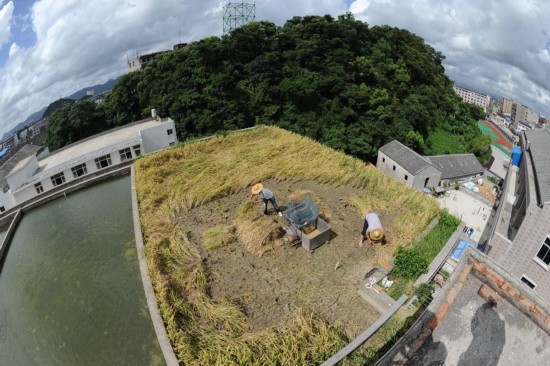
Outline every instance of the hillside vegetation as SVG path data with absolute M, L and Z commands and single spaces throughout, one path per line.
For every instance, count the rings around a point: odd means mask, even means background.
M 327 322 L 307 309 L 298 309 L 293 321 L 253 332 L 240 305 L 227 300 L 214 300 L 210 295 L 210 274 L 207 269 L 203 245 L 190 239 L 188 233 L 192 228 L 179 226 L 177 217 L 191 215 L 202 206 L 236 194 L 246 202 L 252 183 L 269 180 L 280 182 L 311 181 L 331 187 L 351 187 L 355 195 L 340 198 L 356 212 L 358 223 L 366 211 L 386 212 L 393 221 L 386 245 L 378 248 L 381 263 L 392 257 L 398 245 L 409 246 L 418 234 L 440 211 L 435 200 L 384 175 L 371 165 L 321 145 L 308 138 L 273 127 L 260 127 L 250 131 L 234 133 L 176 147 L 144 157 L 136 161 L 136 185 L 147 259 L 160 310 L 173 346 L 181 363 L 187 365 L 316 365 L 327 359 L 350 341 L 342 328 Z M 383 342 L 375 336 L 372 341 L 342 364 L 367 364 L 375 359 Z M 210 217 L 207 221 L 213 228 L 218 224 Z M 210 246 L 203 243 L 210 250 L 216 250 L 219 245 Z M 353 295 L 358 296 L 354 288 Z
M 444 56 L 425 43 L 423 39 L 405 30 L 386 26 L 371 27 L 347 14 L 334 19 L 330 16 L 293 17 L 280 28 L 269 22 L 254 22 L 233 31 L 229 36 L 205 38 L 176 51 L 164 53 L 141 71 L 127 74 L 120 78 L 104 104 L 96 107 L 96 112 L 86 111 L 92 118 L 73 120 L 70 115 L 80 115 L 77 109 L 90 107 L 83 104 L 57 111 L 51 116 L 47 142 L 51 151 L 72 142 L 75 138 L 97 131 L 97 116 L 103 117 L 101 128 L 106 129 L 147 117 L 155 107 L 160 115 L 173 117 L 180 141 L 222 130 L 232 130 L 260 124 L 276 125 L 312 138 L 328 146 L 366 160 L 374 160 L 379 147 L 395 138 L 424 154 L 472 151 L 478 154 L 480 133 L 475 121 L 483 115 L 478 107 L 462 103 L 453 91 L 451 82 L 444 73 L 442 63 Z M 445 136 L 443 144 L 430 136 Z

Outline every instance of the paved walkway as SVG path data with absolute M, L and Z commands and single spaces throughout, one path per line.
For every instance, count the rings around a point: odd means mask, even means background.
M 446 208 L 450 213 L 460 218 L 467 227 L 475 229 L 471 239 L 477 243 L 478 243 L 489 219 L 492 209 L 492 207 L 470 195 L 459 190 L 448 191 L 450 196 L 444 195 L 436 199 L 442 208 Z
M 510 156 L 505 154 L 499 149 L 491 145 L 492 153 L 493 158 L 494 156 L 494 161 L 492 165 L 491 166 L 490 170 L 497 175 L 503 179 L 506 175 L 507 168 L 504 167 L 504 163 L 510 161 Z

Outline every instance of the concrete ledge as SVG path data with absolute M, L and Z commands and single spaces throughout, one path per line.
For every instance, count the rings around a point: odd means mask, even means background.
M 148 307 L 155 332 L 165 360 L 168 366 L 175 366 L 179 364 L 168 337 L 166 331 L 163 320 L 159 312 L 154 291 L 148 272 L 147 264 L 144 254 L 143 238 L 139 216 L 139 209 L 135 184 L 135 171 L 132 165 L 131 172 L 131 185 L 132 207 L 133 220 L 134 224 L 135 239 L 139 262 L 139 266 L 143 285 Z
M 460 238 L 465 225 L 461 223 L 454 232 L 443 247 L 438 254 L 434 259 L 429 266 L 427 273 L 423 274 L 415 281 L 414 286 L 416 287 L 423 283 L 428 283 L 431 279 L 443 265 L 456 244 Z
M 390 309 L 377 319 L 370 327 L 351 342 L 345 347 L 329 359 L 320 366 L 334 366 L 360 346 L 370 338 L 385 322 L 389 320 L 394 313 L 405 303 L 408 297 L 406 295 L 402 295 L 393 305 Z
M 40 195 L 13 207 L 0 215 L 0 227 L 7 225 L 10 220 L 9 218 L 20 209 L 25 213 L 31 209 L 72 192 L 91 186 L 99 182 L 111 179 L 120 176 L 125 175 L 129 173 L 132 162 L 126 164 L 120 165 L 87 175 L 86 176 L 66 183 Z
M 21 210 L 18 210 L 13 218 L 4 238 L 1 244 L 0 245 L 0 271 L 3 266 L 5 253 L 6 253 L 10 243 L 11 243 L 11 239 L 19 222 L 21 218 L 22 214 Z

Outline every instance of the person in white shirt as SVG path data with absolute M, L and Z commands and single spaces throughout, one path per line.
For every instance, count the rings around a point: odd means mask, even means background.
M 263 211 L 264 215 L 268 215 L 268 204 L 270 201 L 274 208 L 277 212 L 279 216 L 282 216 L 282 212 L 276 202 L 274 195 L 272 191 L 264 187 L 261 183 L 256 183 L 251 189 L 251 200 L 253 200 L 256 195 L 257 199 L 253 201 L 258 203 L 263 201 Z
M 373 212 L 369 212 L 365 217 L 359 243 L 361 247 L 366 236 L 369 242 L 370 243 L 375 242 L 379 242 L 384 238 L 384 234 L 381 222 L 377 214 Z

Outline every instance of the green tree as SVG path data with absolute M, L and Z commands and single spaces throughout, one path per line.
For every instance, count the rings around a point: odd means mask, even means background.
M 191 43 L 179 50 L 160 55 L 144 69 L 121 77 L 104 103 L 98 109 L 107 119 L 100 127 L 107 129 L 147 117 L 153 107 L 162 116 L 174 118 L 179 140 L 212 134 L 222 130 L 229 130 L 252 126 L 257 123 L 273 124 L 313 138 L 327 145 L 366 160 L 375 160 L 379 148 L 393 139 L 399 140 L 421 153 L 441 153 L 459 151 L 483 151 L 483 141 L 475 139 L 481 134 L 475 122 L 481 111 L 463 103 L 455 93 L 442 65 L 443 55 L 425 43 L 423 39 L 405 30 L 386 26 L 370 27 L 347 13 L 335 19 L 331 15 L 294 17 L 280 27 L 268 22 L 252 22 L 220 38 L 210 37 Z M 50 143 L 62 144 L 84 134 L 65 130 L 76 126 L 58 116 L 48 132 Z M 79 128 L 96 125 L 78 114 Z

